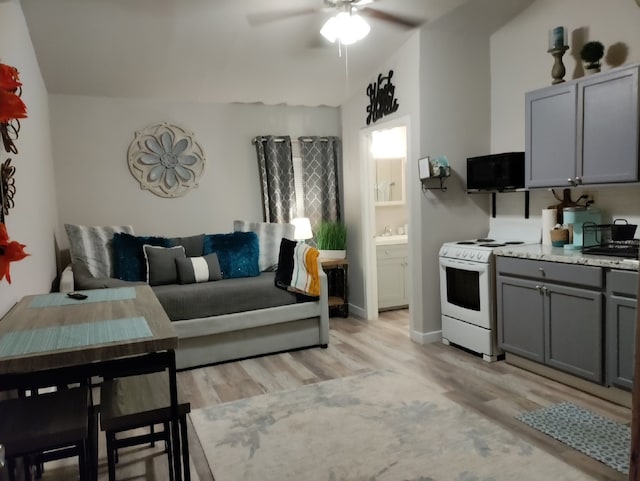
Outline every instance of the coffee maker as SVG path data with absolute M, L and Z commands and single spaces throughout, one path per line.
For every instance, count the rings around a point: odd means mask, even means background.
M 598 209 L 590 207 L 575 206 L 571 207 L 565 207 L 563 210 L 563 223 L 569 227 L 570 233 L 573 232 L 573 241 L 570 234 L 570 243 L 564 245 L 564 249 L 575 250 L 581 249 L 585 245 L 593 245 L 597 243 L 595 231 L 589 230 L 586 234 L 583 229 L 583 224 L 588 222 L 596 224 L 601 224 L 602 215 Z

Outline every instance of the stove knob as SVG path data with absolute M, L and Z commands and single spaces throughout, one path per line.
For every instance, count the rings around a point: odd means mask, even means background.
M 461 252 L 459 249 L 456 253 L 456 257 L 460 257 L 461 253 Z
M 468 253 L 465 251 L 463 253 L 463 257 L 466 258 Z
M 473 259 L 475 257 L 475 253 L 473 252 L 472 251 L 469 255 L 469 259 Z M 479 256 L 480 256 L 479 252 L 478 255 Z
M 448 254 L 448 250 L 447 248 L 443 248 L 441 252 L 441 255 L 446 256 L 447 252 Z

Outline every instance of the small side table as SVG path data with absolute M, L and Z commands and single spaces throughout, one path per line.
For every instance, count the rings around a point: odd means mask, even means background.
M 337 313 L 344 317 L 348 317 L 349 313 L 348 304 L 348 294 L 347 290 L 348 280 L 348 259 L 321 259 L 321 265 L 327 276 L 328 286 L 328 303 L 330 316 L 334 316 Z

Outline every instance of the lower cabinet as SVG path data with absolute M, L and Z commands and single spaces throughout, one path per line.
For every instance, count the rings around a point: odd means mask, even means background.
M 383 245 L 377 246 L 377 268 L 378 290 L 378 309 L 388 309 L 407 306 L 409 302 L 408 297 L 409 284 L 408 281 L 408 249 L 407 244 L 399 244 L 395 245 Z
M 608 272 L 606 277 L 607 283 L 606 330 L 607 341 L 606 346 L 606 358 L 607 384 L 613 386 L 631 391 L 633 380 L 634 351 L 637 301 L 638 272 L 613 270 Z
M 602 271 L 600 267 L 585 266 L 503 257 L 498 256 L 496 263 L 496 279 L 498 334 L 499 346 L 504 350 L 597 383 L 604 383 L 603 361 L 603 308 Z

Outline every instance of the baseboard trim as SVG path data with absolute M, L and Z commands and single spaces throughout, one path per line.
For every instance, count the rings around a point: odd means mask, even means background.
M 442 330 L 427 332 L 425 333 L 416 331 L 412 329 L 410 332 L 410 336 L 411 340 L 419 344 L 427 344 L 437 342 L 441 342 L 442 338 Z
M 510 353 L 505 353 L 505 361 L 510 364 L 535 373 L 596 396 L 625 407 L 631 408 L 631 393 L 617 388 L 603 386 L 574 376 L 540 364 Z
M 365 310 L 357 306 L 352 305 L 354 304 L 349 304 L 349 315 L 355 317 L 363 319 L 366 319 Z

